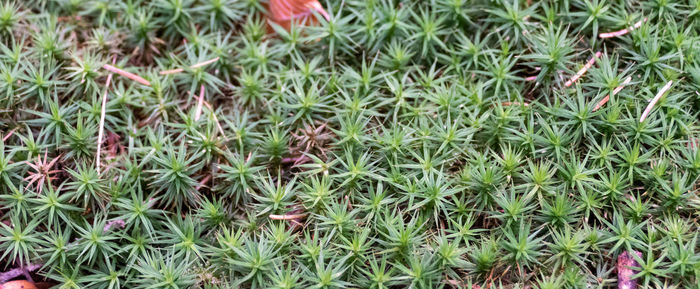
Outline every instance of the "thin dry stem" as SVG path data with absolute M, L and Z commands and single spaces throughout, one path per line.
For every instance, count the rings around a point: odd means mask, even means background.
M 195 121 L 198 121 L 201 115 L 202 111 L 203 101 L 204 97 L 205 89 L 204 85 L 201 85 L 200 88 L 200 92 L 199 96 L 196 110 L 195 115 Z
M 8 139 L 8 138 L 12 136 L 13 134 L 17 129 L 18 128 L 15 128 L 11 130 L 2 138 L 3 143 L 4 142 Z
M 276 215 L 272 214 L 268 216 L 270 217 L 269 218 L 273 220 L 294 220 L 303 218 L 309 214 L 300 214 L 282 215 Z
M 602 53 L 600 51 L 596 52 L 594 57 L 589 60 L 588 61 L 584 66 L 584 67 L 579 70 L 570 80 L 565 83 L 565 87 L 569 87 L 570 86 L 586 73 L 586 71 L 592 67 L 596 60 L 596 59 L 600 57 Z
M 149 86 L 151 85 L 150 82 L 143 78 L 137 75 L 123 70 L 111 65 L 107 64 L 106 63 L 103 67 L 103 68 L 111 72 L 116 73 L 122 76 L 137 82 L 144 85 Z
M 105 91 L 103 95 L 101 106 L 100 123 L 99 121 L 98 139 L 96 157 L 96 169 L 98 174 L 100 174 L 101 158 L 101 150 L 102 142 L 104 131 L 104 124 L 106 112 L 106 104 L 108 96 L 109 86 L 110 86 L 113 74 L 111 72 L 107 77 L 105 85 Z M 113 56 L 112 64 L 116 64 L 116 56 Z
M 644 121 L 653 108 L 654 106 L 663 95 L 669 90 L 673 83 L 673 81 L 668 81 L 666 84 L 656 95 L 650 102 L 642 114 L 639 121 L 642 122 Z
M 200 67 L 213 63 L 219 60 L 221 58 L 217 57 L 206 61 L 195 64 L 189 67 L 190 69 L 194 69 Z M 174 69 L 162 71 L 158 74 L 163 75 L 175 74 L 179 73 L 184 72 L 184 68 L 176 68 L 178 69 Z
M 622 84 L 614 89 L 611 94 L 608 95 L 604 98 L 594 107 L 593 111 L 597 111 L 599 109 L 608 102 L 611 96 L 614 96 L 622 90 L 631 80 L 631 75 L 624 80 Z
M 627 28 L 621 30 L 610 32 L 605 33 L 601 33 L 600 32 L 599 37 L 603 39 L 617 37 L 622 36 L 642 26 L 643 22 L 647 22 L 647 18 L 644 18 L 644 19 L 637 22 L 633 25 Z

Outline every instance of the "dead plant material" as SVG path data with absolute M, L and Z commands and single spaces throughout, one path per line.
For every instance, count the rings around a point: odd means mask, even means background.
M 132 80 L 144 85 L 149 86 L 151 85 L 150 82 L 143 78 L 137 75 L 123 70 L 108 64 L 104 64 L 103 68 L 111 72 L 115 73 Z
M 300 25 L 318 25 L 318 20 L 313 16 L 314 12 L 318 13 L 328 21 L 330 20 L 330 16 L 318 0 L 269 0 L 269 11 L 268 18 L 273 22 L 281 26 L 285 29 L 289 31 L 293 23 Z
M 618 289 L 637 289 L 637 281 L 632 277 L 639 272 L 637 272 L 632 268 L 640 266 L 638 263 L 631 254 L 635 254 L 641 258 L 642 256 L 641 252 L 637 251 L 629 252 L 626 251 L 618 256 L 616 267 L 617 267 L 618 281 Z
M 522 103 L 518 102 L 502 102 L 504 103 L 500 103 L 504 106 L 522 106 L 529 107 L 529 103 L 525 102 Z
M 102 98 L 100 118 L 98 134 L 98 138 L 96 156 L 96 170 L 99 175 L 100 173 L 101 159 L 101 150 L 102 142 L 104 131 L 104 124 L 106 112 L 106 105 L 108 96 L 109 86 L 110 86 L 113 74 L 109 73 L 105 85 L 105 91 Z M 116 56 L 113 56 L 112 65 L 116 64 Z
M 572 78 L 565 83 L 565 87 L 569 87 L 570 86 L 574 83 L 587 72 L 587 70 L 591 68 L 595 62 L 597 58 L 599 58 L 602 54 L 603 53 L 599 51 L 595 53 L 594 57 L 588 60 L 584 67 L 579 70 Z
M 43 266 L 44 265 L 38 264 L 30 264 L 26 266 L 21 266 L 17 268 L 12 269 L 8 271 L 0 273 L 0 284 L 4 283 L 10 280 L 26 274 L 33 271 L 37 270 Z
M 628 84 L 629 84 L 632 78 L 629 76 L 624 80 L 622 84 L 614 89 L 611 94 L 608 95 L 604 98 L 594 107 L 593 111 L 597 111 L 599 109 L 608 102 L 611 96 L 615 96 L 618 93 Z
M 56 157 L 50 161 L 48 161 L 48 153 L 46 150 L 42 161 L 41 155 L 37 155 L 37 159 L 34 163 L 26 162 L 27 165 L 35 171 L 27 173 L 30 175 L 26 177 L 25 180 L 28 181 L 27 188 L 33 184 L 37 187 L 37 193 L 41 193 L 44 183 L 50 185 L 52 176 L 54 174 L 61 172 L 61 170 L 52 169 L 54 165 L 58 162 L 62 155 Z
M 603 39 L 617 37 L 625 35 L 634 30 L 640 28 L 643 23 L 647 21 L 647 18 L 644 18 L 644 19 L 637 22 L 633 25 L 627 28 L 621 30 L 610 32 L 604 33 L 600 33 L 598 37 Z
M 295 220 L 303 218 L 307 216 L 309 214 L 303 213 L 305 214 L 300 214 L 280 215 L 275 215 L 273 214 L 269 215 L 269 218 L 273 220 Z
M 4 142 L 12 136 L 17 129 L 18 128 L 15 128 L 11 130 L 2 138 L 3 143 Z
M 202 62 L 189 66 L 190 69 L 194 69 L 208 65 L 213 63 L 219 60 L 221 58 L 217 57 L 212 59 Z M 164 75 L 175 74 L 179 73 L 184 72 L 184 68 L 179 68 L 175 69 L 167 70 L 159 72 L 160 75 Z
M 198 101 L 195 114 L 195 121 L 198 121 L 201 115 L 202 111 L 203 102 L 204 98 L 205 89 L 204 85 L 201 85 L 200 87 L 200 91 L 198 99 Z
M 644 121 L 651 111 L 660 98 L 670 89 L 673 83 L 673 81 L 668 81 L 665 86 L 661 88 L 654 98 L 651 100 L 642 114 L 639 121 L 642 122 Z

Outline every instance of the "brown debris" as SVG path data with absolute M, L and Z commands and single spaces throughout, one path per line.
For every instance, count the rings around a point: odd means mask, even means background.
M 647 22 L 647 18 L 644 18 L 644 19 L 637 22 L 633 25 L 627 28 L 621 30 L 610 32 L 605 33 L 601 33 L 600 32 L 599 37 L 603 39 L 622 36 L 642 26 L 643 22 Z
M 565 87 L 569 87 L 570 86 L 574 83 L 581 77 L 585 74 L 587 70 L 591 68 L 595 62 L 597 58 L 598 58 L 603 54 L 599 51 L 595 53 L 594 57 L 589 60 L 588 61 L 584 66 L 584 67 L 579 70 L 572 78 L 565 83 Z
M 34 172 L 28 172 L 29 176 L 24 179 L 29 181 L 26 187 L 28 187 L 34 183 L 38 190 L 37 193 L 41 193 L 44 183 L 50 184 L 52 175 L 61 172 L 61 170 L 56 170 L 52 169 L 56 162 L 60 159 L 62 155 L 57 156 L 52 160 L 48 162 L 48 153 L 46 150 L 43 161 L 40 154 L 37 159 L 33 164 L 28 161 L 26 163 L 30 168 L 34 169 Z
M 597 111 L 599 109 L 609 101 L 610 97 L 615 95 L 621 91 L 631 80 L 631 75 L 624 80 L 622 84 L 614 89 L 611 94 L 608 95 L 604 98 L 594 107 L 593 111 Z
M 651 111 L 660 98 L 670 89 L 673 83 L 673 81 L 668 81 L 665 86 L 661 88 L 654 98 L 650 101 L 648 105 L 642 114 L 640 118 L 639 122 L 643 122 Z
M 639 265 L 630 252 L 625 251 L 618 256 L 617 264 L 618 282 L 618 289 L 637 289 L 637 284 L 636 280 L 631 278 L 638 272 L 633 269 L 633 267 L 638 267 Z M 642 256 L 641 252 L 637 251 L 632 252 L 641 258 Z
M 16 268 L 10 270 L 5 272 L 0 273 L 0 283 L 4 283 L 19 276 L 28 274 L 28 272 L 34 271 L 42 267 L 42 265 L 40 264 L 29 264 L 29 265 Z
M 105 85 L 105 91 L 103 95 L 101 106 L 100 120 L 99 124 L 98 137 L 96 157 L 96 169 L 98 174 L 100 174 L 101 159 L 101 151 L 102 141 L 104 133 L 104 124 L 106 113 L 106 105 L 108 96 L 109 86 L 110 86 L 113 74 L 109 73 Z M 116 56 L 113 56 L 112 64 L 116 64 Z
M 305 214 L 300 214 L 282 215 L 272 215 L 274 214 L 269 215 L 269 218 L 273 220 L 295 220 L 303 218 L 308 215 L 304 213 Z
M 18 128 L 13 128 L 15 129 L 10 130 L 2 139 L 3 142 L 7 140 L 7 139 L 13 135 L 13 134 L 17 129 Z
M 189 67 L 190 69 L 194 69 L 200 67 L 213 63 L 219 60 L 219 57 L 217 57 L 206 61 L 195 64 Z M 174 69 L 162 71 L 158 74 L 163 75 L 175 74 L 179 73 L 184 72 L 184 68 L 176 68 L 178 69 Z
M 103 68 L 111 72 L 116 73 L 122 76 L 137 82 L 144 85 L 149 86 L 151 85 L 150 82 L 143 78 L 137 75 L 123 70 L 108 64 L 104 64 Z

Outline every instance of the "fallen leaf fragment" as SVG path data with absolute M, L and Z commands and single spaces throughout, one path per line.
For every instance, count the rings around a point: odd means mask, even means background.
M 16 280 L 14 281 L 10 281 L 0 285 L 0 289 L 37 289 L 37 288 L 34 284 L 34 283 L 24 280 Z
M 327 20 L 330 20 L 330 16 L 323 7 L 318 0 L 269 0 L 269 19 L 273 22 L 283 27 L 284 29 L 289 30 L 293 21 L 298 24 L 314 25 L 318 23 L 317 19 L 313 15 L 314 10 Z
M 642 254 L 638 251 L 634 251 L 631 253 L 626 251 L 619 255 L 617 262 L 618 285 L 618 289 L 635 289 L 637 284 L 636 280 L 632 278 L 637 272 L 632 268 L 640 265 L 638 263 L 631 254 L 635 254 L 641 258 Z

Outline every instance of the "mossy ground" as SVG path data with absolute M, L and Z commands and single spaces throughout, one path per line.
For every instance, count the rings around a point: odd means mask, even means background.
M 0 271 L 40 263 L 30 277 L 60 288 L 617 288 L 617 256 L 625 252 L 637 257 L 634 279 L 644 288 L 699 288 L 700 254 L 698 239 L 700 152 L 698 113 L 700 106 L 700 1 L 694 0 L 619 1 L 612 0 L 531 1 L 505 0 L 354 0 L 321 2 L 330 16 L 307 27 L 293 25 L 288 29 L 268 23 L 263 0 L 56 0 L 4 1 L 0 5 L 0 253 Z

